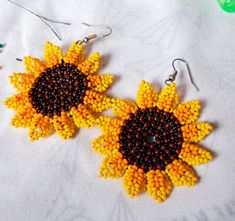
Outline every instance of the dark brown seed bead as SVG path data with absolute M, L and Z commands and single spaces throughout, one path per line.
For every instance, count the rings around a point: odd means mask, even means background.
M 135 165 L 147 172 L 152 169 L 157 169 L 164 170 L 166 166 L 174 160 L 177 159 L 180 152 L 183 141 L 181 127 L 180 123 L 175 117 L 172 113 L 165 112 L 156 108 L 146 109 L 144 110 L 138 109 L 137 113 L 133 114 L 130 114 L 130 118 L 126 120 L 119 135 L 120 151 L 127 160 L 129 165 Z
M 29 95 L 33 106 L 38 112 L 51 117 L 55 114 L 60 115 L 63 110 L 68 111 L 73 107 L 76 107 L 79 103 L 83 103 L 83 101 L 85 94 L 88 89 L 88 81 L 85 75 L 84 75 L 78 70 L 76 66 L 72 64 L 62 63 L 48 69 L 39 76 L 36 80 L 33 86 L 30 90 Z

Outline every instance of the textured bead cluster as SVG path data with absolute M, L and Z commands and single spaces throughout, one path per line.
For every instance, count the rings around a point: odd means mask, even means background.
M 186 162 L 190 165 L 199 165 L 208 163 L 209 160 L 212 160 L 212 154 L 202 147 L 196 144 L 184 143 L 183 142 L 181 153 L 180 151 L 179 158 Z
M 45 137 L 53 132 L 53 128 L 51 124 L 50 123 L 51 119 L 47 116 L 45 116 L 42 114 L 37 114 L 35 113 L 32 121 L 29 133 L 31 140 L 37 140 L 41 137 Z M 40 127 L 37 126 L 40 125 Z
M 59 136 L 60 136 L 64 139 L 66 139 L 71 138 L 74 134 L 75 130 L 75 126 L 73 120 L 69 117 L 69 113 L 63 111 L 62 113 L 61 111 L 61 116 L 55 115 L 53 117 L 53 121 L 52 119 L 53 125 Z
M 174 116 L 179 120 L 181 124 L 187 124 L 197 120 L 196 119 L 199 117 L 199 111 L 201 107 L 200 102 L 197 100 L 192 100 L 192 101 L 184 103 L 185 104 L 179 104 L 176 110 L 174 110 Z
M 181 127 L 179 120 L 175 118 L 173 114 L 165 112 L 156 107 L 142 110 L 140 108 L 135 114 L 131 114 L 129 119 L 125 121 L 125 123 L 122 127 L 121 133 L 119 135 L 119 141 L 120 145 L 119 150 L 128 161 L 129 164 L 133 165 L 133 164 L 141 168 L 146 172 L 157 169 L 164 170 L 166 166 L 170 163 L 175 159 L 177 159 L 180 152 L 183 141 Z
M 178 94 L 176 92 L 176 85 L 173 83 L 171 83 L 171 84 L 164 88 L 160 95 L 159 96 L 157 104 L 158 108 L 163 110 L 167 112 L 173 112 L 174 108 L 177 107 L 178 103 Z
M 198 179 L 196 174 L 192 168 L 186 163 L 183 162 L 179 160 L 174 160 L 172 164 L 169 164 L 166 168 L 166 172 L 172 181 L 176 186 L 184 186 L 182 185 L 190 186 L 194 186 Z
M 92 87 L 95 88 L 95 91 L 102 92 L 106 91 L 109 86 L 110 85 L 111 85 L 114 79 L 113 75 L 105 75 L 99 74 L 101 75 L 91 75 L 86 78 L 89 80 L 88 85 L 88 87 Z
M 204 139 L 205 136 L 209 134 L 212 130 L 212 126 L 210 124 L 206 123 L 198 122 L 199 123 L 192 122 L 192 123 L 182 126 L 182 130 L 184 139 L 186 142 L 192 142 L 196 143 L 199 142 Z
M 110 108 L 111 106 L 112 108 L 113 103 L 115 100 L 114 98 L 110 98 L 100 93 L 96 93 L 98 92 L 88 90 L 85 95 L 86 95 L 84 99 L 84 104 L 89 104 L 94 111 L 97 112 L 101 112 Z
M 31 103 L 38 113 L 41 113 L 50 117 L 54 115 L 60 115 L 62 111 L 69 111 L 72 107 L 76 107 L 79 103 L 83 103 L 83 101 L 85 94 L 88 89 L 88 81 L 85 75 L 80 72 L 75 65 L 67 63 L 63 63 L 52 67 L 53 68 L 49 68 L 38 77 L 35 82 L 29 93 Z
M 14 73 L 9 77 L 10 79 L 10 81 L 13 86 L 18 90 L 22 92 L 28 91 L 32 86 L 34 82 L 35 79 L 33 75 L 26 75 L 23 73 Z

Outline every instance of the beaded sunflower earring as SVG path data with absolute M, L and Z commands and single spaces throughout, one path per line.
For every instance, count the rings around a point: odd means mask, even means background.
M 153 87 L 146 81 L 141 81 L 137 94 L 136 103 L 125 100 L 117 99 L 114 110 L 115 118 L 103 116 L 97 119 L 98 125 L 102 130 L 104 134 L 93 141 L 92 144 L 94 150 L 106 156 L 102 163 L 99 176 L 105 178 L 109 177 L 116 178 L 123 176 L 123 184 L 127 194 L 132 198 L 142 192 L 147 190 L 150 196 L 160 202 L 164 201 L 170 194 L 174 185 L 179 186 L 194 186 L 199 179 L 191 166 L 203 164 L 212 159 L 212 154 L 197 143 L 212 131 L 212 126 L 208 123 L 200 122 L 196 122 L 199 116 L 200 104 L 199 100 L 194 100 L 181 104 L 179 104 L 176 88 L 174 81 L 177 74 L 174 64 L 176 60 L 183 61 L 187 66 L 192 83 L 198 89 L 193 81 L 188 64 L 183 59 L 175 59 L 172 64 L 174 72 L 166 81 L 167 86 L 162 91 L 159 96 Z
M 24 58 L 24 62 L 26 69 L 26 73 L 13 73 L 10 77 L 10 81 L 19 93 L 12 97 L 6 99 L 5 104 L 8 108 L 13 108 L 16 112 L 15 117 L 11 120 L 11 124 L 16 127 L 29 128 L 29 136 L 32 141 L 37 140 L 42 137 L 50 135 L 54 130 L 64 139 L 70 139 L 75 133 L 76 127 L 92 127 L 95 123 L 95 117 L 93 113 L 103 111 L 110 108 L 112 99 L 101 93 L 107 90 L 113 81 L 113 75 L 98 74 L 100 60 L 100 56 L 98 52 L 92 54 L 88 59 L 84 60 L 83 44 L 88 42 L 93 39 L 99 37 L 108 37 L 113 30 L 107 26 L 91 25 L 83 23 L 89 27 L 94 26 L 101 28 L 105 28 L 109 31 L 107 34 L 99 36 L 95 34 L 89 36 L 72 44 L 64 57 L 61 48 L 49 42 L 45 43 L 45 50 L 44 54 L 45 62 L 29 56 Z

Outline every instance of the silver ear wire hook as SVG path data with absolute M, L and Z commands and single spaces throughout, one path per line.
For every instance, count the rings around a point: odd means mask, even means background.
M 107 33 L 102 35 L 94 34 L 88 36 L 83 38 L 82 40 L 79 40 L 75 43 L 79 44 L 83 44 L 83 43 L 87 44 L 90 40 L 97 38 L 102 38 L 107 37 L 112 34 L 112 28 L 108 26 L 104 25 L 94 25 L 83 22 L 82 23 L 82 24 L 88 27 L 97 27 L 101 29 L 107 29 L 108 31 Z
M 175 63 L 176 61 L 180 61 L 184 63 L 185 63 L 185 64 L 187 68 L 191 83 L 193 84 L 197 91 L 199 91 L 199 89 L 195 83 L 192 76 L 189 65 L 188 64 L 186 60 L 179 58 L 177 58 L 172 61 L 172 65 L 174 72 L 169 76 L 167 80 L 165 80 L 165 83 L 168 85 L 174 81 L 175 81 L 177 74 L 178 73 L 175 67 Z

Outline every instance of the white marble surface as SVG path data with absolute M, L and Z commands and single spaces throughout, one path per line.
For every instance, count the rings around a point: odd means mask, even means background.
M 227 14 L 220 9 L 215 0 L 158 0 L 140 1 L 124 0 L 120 1 L 100 0 L 39 0 L 20 0 L 16 1 L 45 16 L 71 22 L 72 26 L 52 25 L 63 38 L 60 42 L 39 19 L 9 3 L 5 0 L 0 0 L 1 5 L 0 22 L 0 42 L 7 43 L 0 54 L 0 63 L 2 67 L 0 73 L 0 221 L 53 221 L 84 220 L 107 221 L 117 220 L 126 221 L 150 221 L 154 220 L 173 221 L 217 221 L 235 220 L 235 142 L 234 138 L 235 110 L 234 87 L 235 75 L 235 14 Z M 30 55 L 42 58 L 44 42 L 49 40 L 66 50 L 71 42 L 93 32 L 80 24 L 84 21 L 99 24 L 108 24 L 114 29 L 111 37 L 94 42 L 86 48 L 87 52 L 98 50 L 103 56 L 103 73 L 115 73 L 117 80 L 108 93 L 113 96 L 134 99 L 137 87 L 141 79 L 148 80 L 159 89 L 164 85 L 164 81 L 171 72 L 171 61 L 177 57 L 183 57 L 189 62 L 195 80 L 200 88 L 200 93 L 196 91 L 190 83 L 184 65 L 177 66 L 183 71 L 176 80 L 182 101 L 194 98 L 202 99 L 203 109 L 200 119 L 212 122 L 215 126 L 214 132 L 201 143 L 215 153 L 215 159 L 207 165 L 194 168 L 202 179 L 195 188 L 174 188 L 170 198 L 160 205 L 145 194 L 133 200 L 125 196 L 121 179 L 113 180 L 103 180 L 97 178 L 102 157 L 92 151 L 90 141 L 101 133 L 98 129 L 81 129 L 75 140 L 63 141 L 55 135 L 31 144 L 27 136 L 27 130 L 10 127 L 9 123 L 14 113 L 2 105 L 4 99 L 16 93 L 7 79 L 12 72 L 20 72 L 24 70 L 23 64 L 14 58 Z

